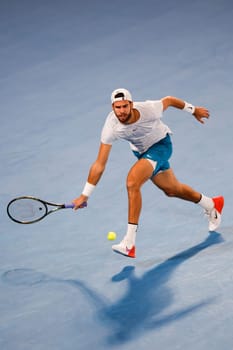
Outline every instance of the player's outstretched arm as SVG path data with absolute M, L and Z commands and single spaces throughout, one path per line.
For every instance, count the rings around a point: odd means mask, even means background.
M 163 106 L 163 110 L 166 110 L 169 106 L 174 107 L 183 110 L 192 114 L 199 122 L 203 124 L 205 118 L 209 118 L 209 110 L 203 107 L 194 106 L 191 104 L 181 99 L 171 96 L 167 96 L 161 99 Z
M 82 208 L 82 204 L 87 201 L 101 177 L 105 169 L 106 164 L 111 150 L 111 145 L 101 143 L 99 149 L 98 155 L 96 160 L 92 165 L 90 168 L 88 178 L 81 195 L 73 200 L 72 202 L 75 206 L 74 209 L 76 210 L 80 208 Z

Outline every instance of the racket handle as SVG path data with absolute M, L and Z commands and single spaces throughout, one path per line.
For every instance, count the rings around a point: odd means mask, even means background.
M 65 204 L 65 208 L 69 208 L 73 209 L 75 206 L 72 202 L 71 204 Z M 80 208 L 87 207 L 87 202 L 83 202 Z

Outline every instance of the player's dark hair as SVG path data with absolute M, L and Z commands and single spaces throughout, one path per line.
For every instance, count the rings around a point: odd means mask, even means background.
M 124 100 L 125 97 L 123 93 L 121 92 L 119 93 L 118 93 L 113 97 L 116 98 L 123 98 Z

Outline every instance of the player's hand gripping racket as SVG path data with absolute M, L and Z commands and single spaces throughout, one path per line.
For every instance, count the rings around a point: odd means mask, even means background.
M 24 224 L 29 224 L 37 222 L 41 220 L 51 213 L 61 210 L 61 209 L 74 208 L 74 204 L 58 204 L 49 202 L 30 196 L 22 196 L 14 199 L 9 202 L 7 206 L 7 213 L 11 220 L 17 223 Z M 84 202 L 79 208 L 83 208 L 87 206 L 87 202 Z

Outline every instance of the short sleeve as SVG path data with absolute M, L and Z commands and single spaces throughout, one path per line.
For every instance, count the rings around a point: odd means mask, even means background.
M 105 144 L 109 144 L 111 145 L 117 138 L 114 133 L 114 124 L 111 113 L 110 115 L 109 113 L 108 117 L 107 117 L 101 133 L 101 142 Z

